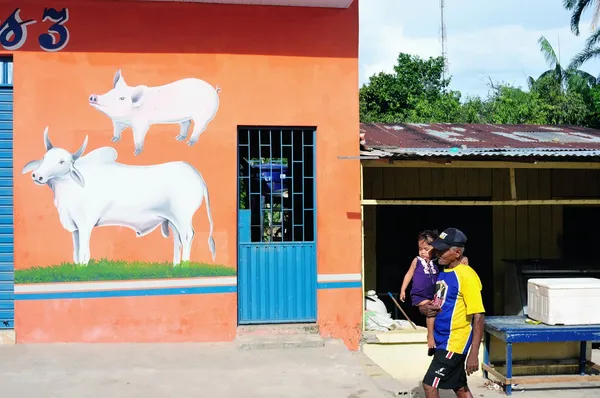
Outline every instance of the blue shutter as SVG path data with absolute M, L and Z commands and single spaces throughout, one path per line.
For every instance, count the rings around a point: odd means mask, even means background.
M 0 329 L 14 329 L 14 240 L 13 217 L 13 85 L 13 62 L 0 59 Z

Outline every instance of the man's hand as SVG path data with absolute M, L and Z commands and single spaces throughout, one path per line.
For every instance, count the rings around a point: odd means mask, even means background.
M 469 377 L 472 373 L 473 374 L 478 371 L 479 367 L 479 363 L 478 352 L 471 350 L 467 357 L 466 364 L 466 372 Z
M 400 294 L 400 300 L 403 302 L 405 302 L 406 295 L 404 290 L 402 290 Z
M 427 303 L 420 306 L 419 307 L 419 311 L 424 315 L 429 318 L 437 316 L 437 314 L 441 311 L 441 307 L 434 305 L 431 301 Z

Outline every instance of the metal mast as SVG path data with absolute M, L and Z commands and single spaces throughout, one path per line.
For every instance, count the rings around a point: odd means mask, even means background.
M 445 79 L 448 72 L 449 65 L 447 55 L 447 37 L 445 19 L 444 14 L 445 4 L 445 0 L 440 0 L 441 24 L 440 40 L 441 42 L 441 55 L 444 61 L 444 68 L 442 77 Z

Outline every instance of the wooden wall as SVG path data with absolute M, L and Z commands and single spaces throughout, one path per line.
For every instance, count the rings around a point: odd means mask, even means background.
M 530 258 L 559 259 L 561 255 L 561 247 L 563 223 L 562 206 L 546 206 L 494 206 L 493 211 L 494 283 L 494 300 L 496 313 L 501 313 L 515 315 L 521 310 L 521 303 L 517 288 L 517 281 L 514 266 L 506 263 L 501 259 L 525 259 Z M 560 181 L 552 170 L 539 170 L 521 169 L 516 171 L 516 182 L 517 198 L 521 200 L 529 199 L 533 200 L 552 199 L 552 186 Z M 492 200 L 510 200 L 510 178 L 508 169 L 494 169 L 492 173 L 493 187 Z
M 502 259 L 521 259 L 532 258 L 561 259 L 563 224 L 563 208 L 557 205 L 546 206 L 493 206 L 493 265 L 494 309 L 496 314 L 517 312 L 516 303 L 505 300 L 516 296 L 516 283 L 507 272 L 507 265 Z M 364 167 L 363 199 L 449 199 L 510 200 L 510 178 L 508 169 L 489 169 Z M 596 198 L 600 195 L 600 170 L 585 170 L 517 169 L 516 173 L 517 199 L 551 199 Z M 376 256 L 375 249 L 374 221 L 368 219 L 376 214 L 369 206 L 365 206 L 365 272 L 369 288 L 374 289 Z
M 365 199 L 421 199 L 467 197 L 486 197 L 490 200 L 492 192 L 490 169 L 450 169 L 422 168 L 398 168 L 390 167 L 380 168 L 364 167 L 363 172 L 364 185 L 363 194 Z

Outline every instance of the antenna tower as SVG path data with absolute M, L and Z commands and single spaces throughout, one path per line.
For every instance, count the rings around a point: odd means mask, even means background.
M 449 65 L 447 55 L 447 36 L 445 20 L 444 14 L 445 8 L 445 0 L 440 0 L 441 24 L 440 34 L 441 48 L 441 55 L 444 61 L 444 67 L 442 76 L 445 80 L 448 70 Z

